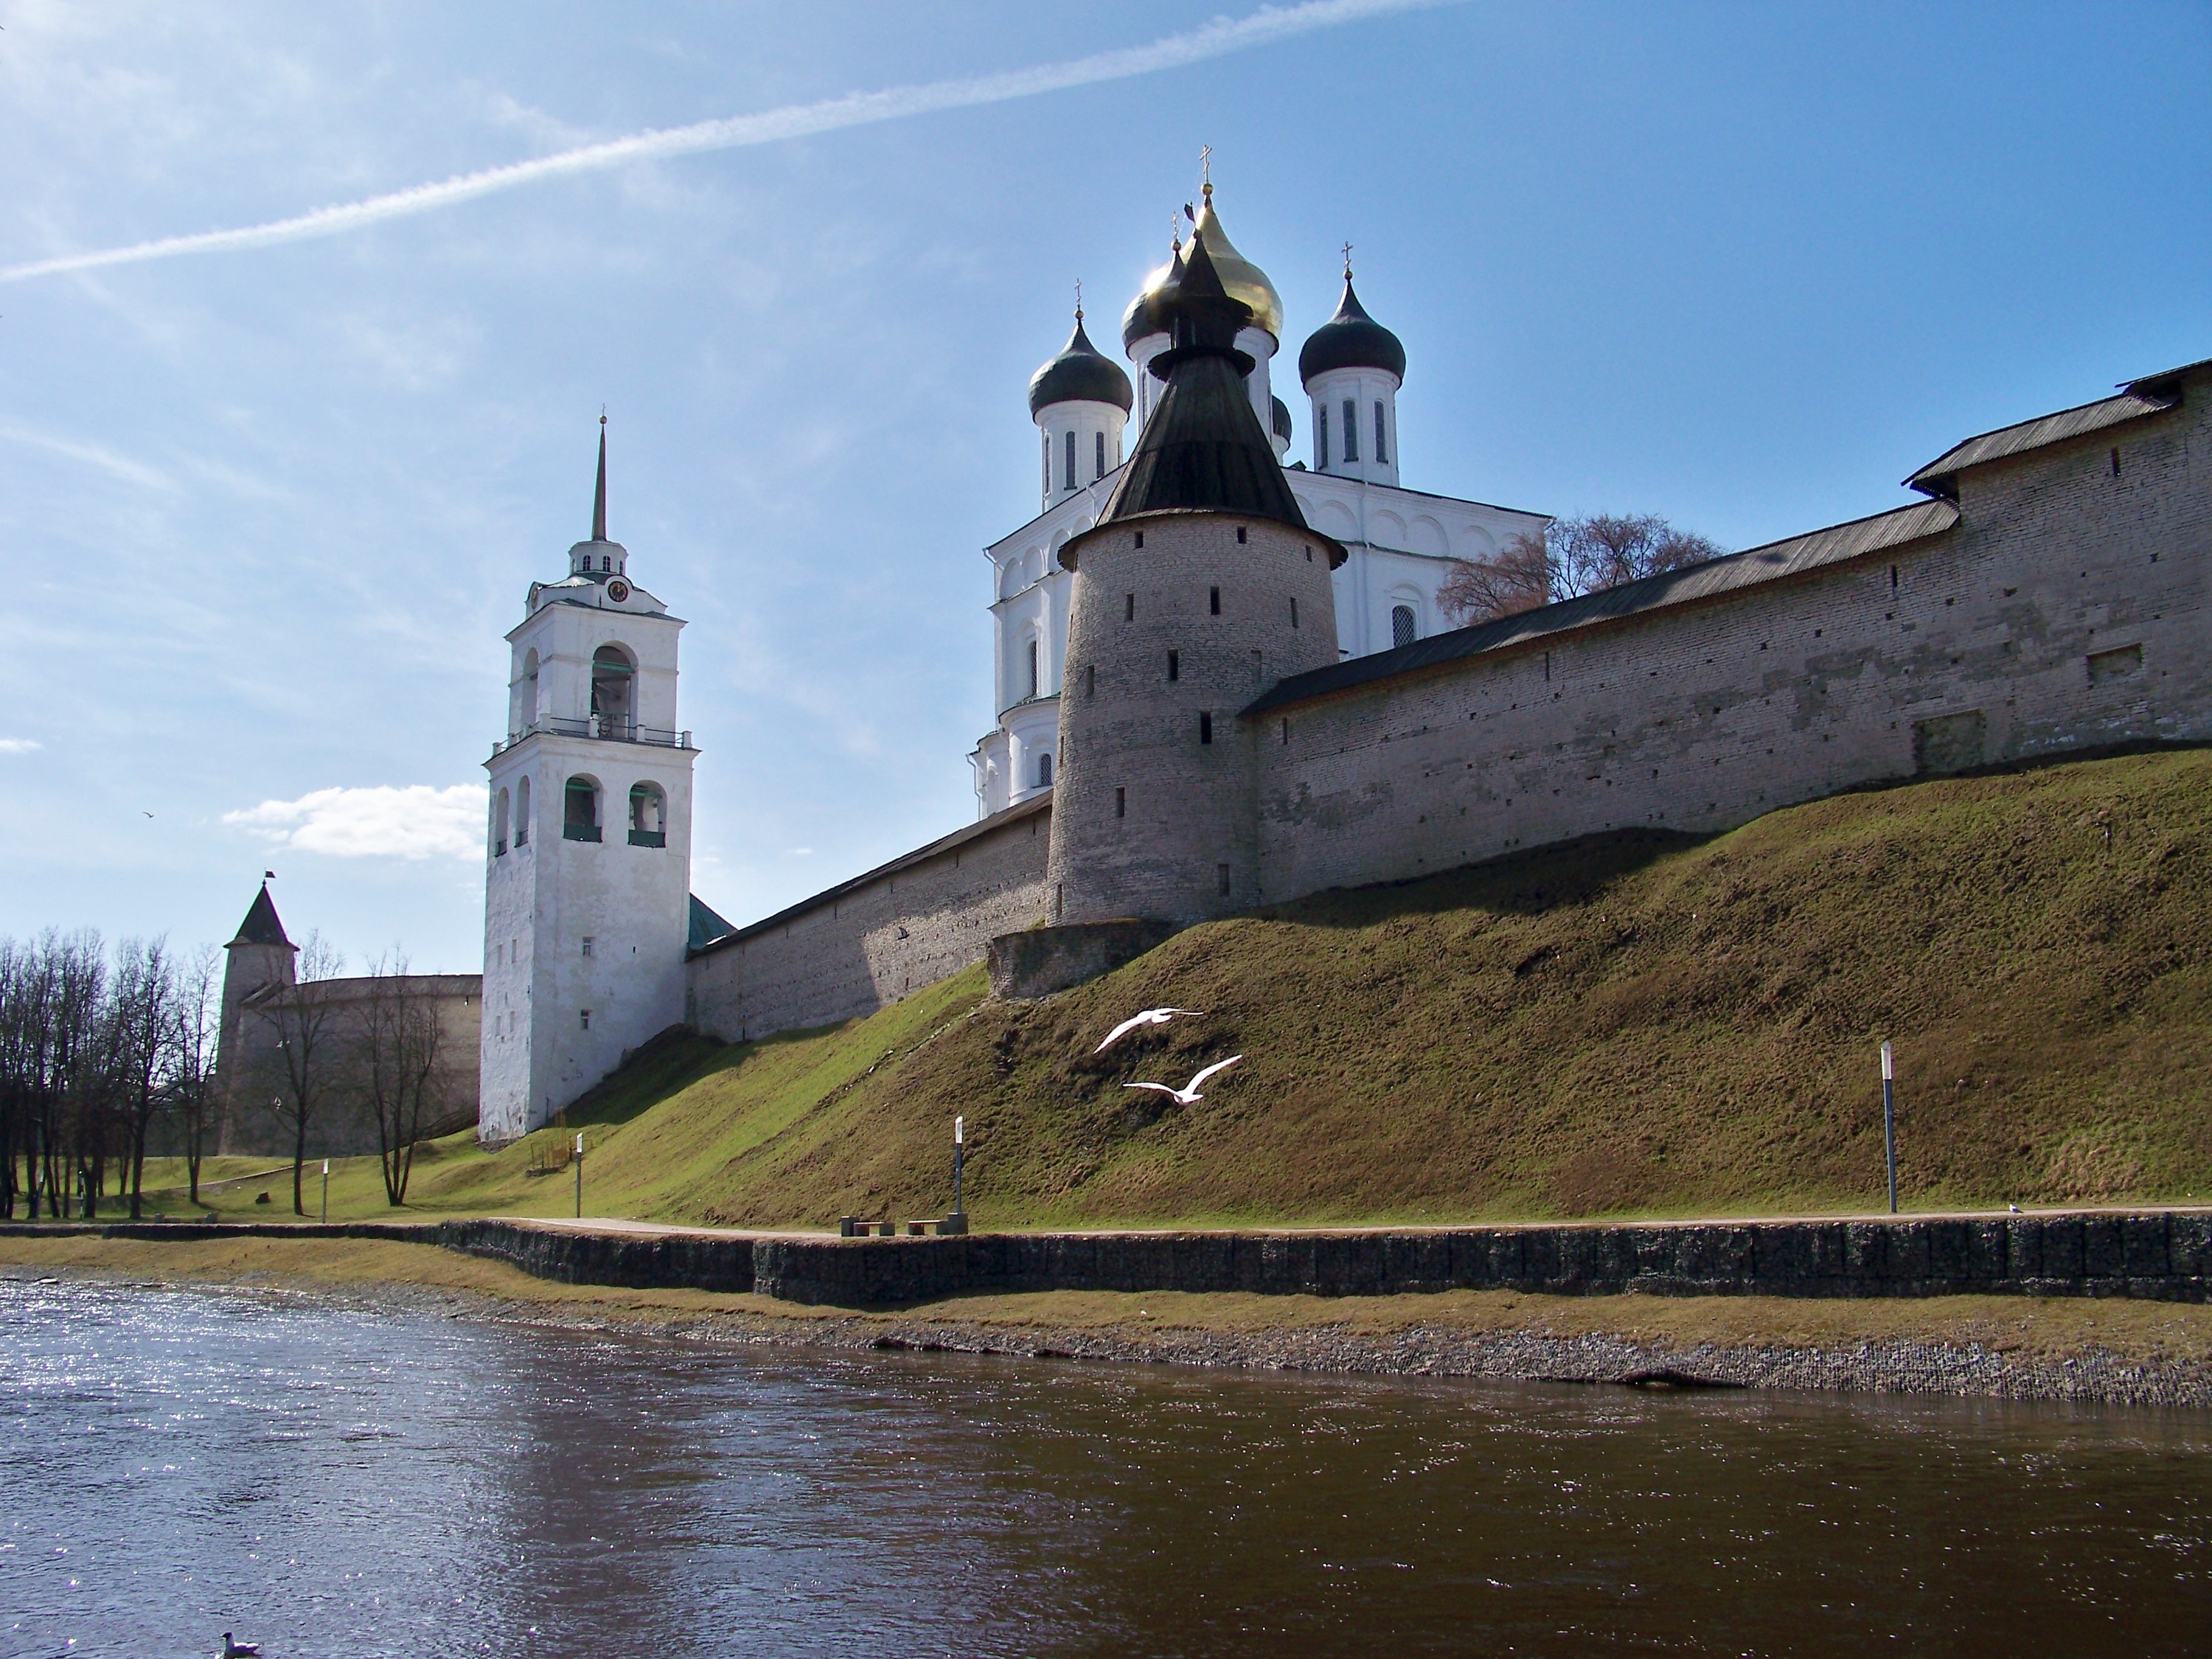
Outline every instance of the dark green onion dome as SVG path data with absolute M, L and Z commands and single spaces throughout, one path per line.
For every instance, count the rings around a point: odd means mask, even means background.
M 1343 368 L 1366 368 L 1386 371 L 1403 383 L 1407 358 L 1402 344 L 1390 331 L 1373 320 L 1359 304 L 1347 271 L 1342 298 L 1334 316 L 1306 340 L 1298 359 L 1301 383 L 1309 386 L 1317 376 Z
M 1238 331 L 1250 321 L 1251 307 L 1226 293 L 1203 243 L 1194 240 L 1179 276 L 1160 291 L 1173 344 L 1148 365 L 1165 385 L 1098 522 L 1102 526 L 1151 514 L 1189 511 L 1230 513 L 1271 520 L 1304 531 L 1309 528 L 1250 399 L 1246 380 L 1253 361 L 1234 345 Z
M 1168 263 L 1148 275 L 1145 285 L 1126 309 L 1122 321 L 1121 333 L 1125 351 L 1133 350 L 1139 340 L 1171 331 L 1164 297 L 1166 288 L 1179 280 L 1182 270 L 1182 248 L 1177 244 Z
M 1029 406 L 1033 417 L 1047 406 L 1071 400 L 1115 404 L 1126 415 L 1133 404 L 1132 384 L 1122 368 L 1097 351 L 1087 337 L 1079 309 L 1073 334 L 1060 353 L 1044 364 L 1034 374 L 1029 386 Z
M 1279 396 L 1271 398 L 1272 407 L 1272 435 L 1288 442 L 1293 435 L 1291 413 L 1286 404 Z

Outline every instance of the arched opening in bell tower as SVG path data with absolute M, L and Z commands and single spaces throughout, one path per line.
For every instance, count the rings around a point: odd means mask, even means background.
M 591 712 L 594 721 L 594 736 L 628 739 L 635 736 L 635 663 L 630 653 L 619 644 L 600 646 L 593 653 L 592 670 Z

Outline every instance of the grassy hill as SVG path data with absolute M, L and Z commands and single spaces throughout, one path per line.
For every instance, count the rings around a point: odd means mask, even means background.
M 691 1037 L 657 1044 L 569 1115 L 588 1126 L 587 1210 L 659 1219 L 820 1225 L 844 1212 L 917 1217 L 948 1207 L 951 1118 L 969 1121 L 969 1207 L 980 1224 L 1421 1220 L 1496 1217 L 1867 1209 L 1882 1197 L 1877 1042 L 1898 1044 L 1900 1162 L 1907 1207 L 2212 1195 L 2212 752 L 2170 749 L 1856 793 L 1785 811 L 1712 839 L 1626 833 L 1533 853 L 1402 885 L 1335 893 L 1192 929 L 1106 979 L 1034 1005 L 990 1002 L 974 969 L 860 1022 L 732 1048 Z M 410 1196 L 425 1209 L 566 1213 L 569 1179 L 525 1173 L 549 1158 L 551 1133 L 489 1158 L 458 1140 L 431 1149 Z M 1119 1086 L 1132 1077 L 1180 1082 L 1212 1059 L 1247 1056 L 1188 1110 Z M 1210 1012 L 1091 1059 L 1098 1036 L 1127 1012 L 1167 1002 Z

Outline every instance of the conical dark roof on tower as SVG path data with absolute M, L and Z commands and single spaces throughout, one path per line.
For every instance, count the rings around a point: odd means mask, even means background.
M 1263 517 L 1304 530 L 1308 526 L 1251 402 L 1245 376 L 1250 363 L 1233 346 L 1237 331 L 1250 317 L 1249 307 L 1227 295 L 1202 242 L 1194 240 L 1177 279 L 1158 292 L 1160 308 L 1171 322 L 1174 346 L 1154 359 L 1150 368 L 1167 384 L 1099 520 L 1103 523 L 1152 513 L 1200 510 Z
M 289 949 L 294 948 L 285 933 L 264 882 L 249 908 L 234 939 L 229 943 L 234 945 L 273 945 Z

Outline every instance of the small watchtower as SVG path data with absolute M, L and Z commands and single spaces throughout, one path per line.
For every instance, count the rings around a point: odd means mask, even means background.
M 1226 290 L 1204 239 L 1194 238 L 1176 276 L 1152 297 L 1171 342 L 1146 364 L 1162 384 L 1131 459 L 1096 526 L 1065 544 L 1059 558 L 1073 576 L 1048 868 L 1050 922 L 1075 923 L 1134 917 L 1181 924 L 1261 902 L 1256 842 L 1256 737 L 1237 712 L 1281 678 L 1334 663 L 1338 644 L 1331 571 L 1346 557 L 1341 545 L 1308 526 L 1249 392 L 1251 307 Z

